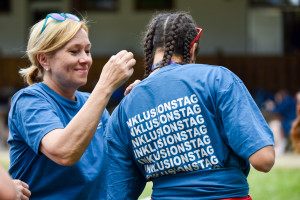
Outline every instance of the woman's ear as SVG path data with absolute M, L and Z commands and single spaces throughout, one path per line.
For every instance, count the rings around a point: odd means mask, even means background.
M 49 66 L 48 57 L 46 54 L 42 53 L 38 53 L 37 55 L 37 59 L 40 64 L 44 69 L 44 70 L 48 71 L 49 70 Z
M 191 63 L 195 63 L 196 59 L 196 51 L 198 44 L 196 43 L 195 42 L 190 50 L 190 61 Z

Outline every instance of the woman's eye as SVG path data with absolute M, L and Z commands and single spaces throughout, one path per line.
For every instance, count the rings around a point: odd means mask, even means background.
M 87 50 L 85 51 L 87 55 L 88 54 L 90 53 L 90 50 Z
M 74 50 L 69 51 L 73 54 L 76 54 L 80 51 Z

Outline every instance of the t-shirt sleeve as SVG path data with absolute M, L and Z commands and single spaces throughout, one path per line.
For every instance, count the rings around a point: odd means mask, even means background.
M 244 159 L 247 159 L 254 153 L 265 146 L 274 145 L 273 135 L 261 112 L 242 81 L 235 75 L 229 71 L 225 71 L 220 82 L 217 92 L 217 106 L 219 113 L 218 113 L 224 128 L 224 132 L 227 144 L 231 147 L 234 152 Z
M 109 119 L 110 117 L 110 115 L 107 109 L 104 109 L 103 113 L 101 117 L 101 120 L 103 124 L 103 130 L 105 130 Z
M 130 151 L 129 138 L 125 137 L 130 137 L 129 133 L 123 128 L 121 123 L 125 123 L 119 119 L 120 112 L 118 108 L 116 108 L 111 117 L 108 123 L 105 133 L 105 140 L 104 149 L 107 177 L 106 183 L 107 199 L 113 199 L 117 200 L 124 199 L 138 199 L 144 188 L 146 183 L 146 180 L 137 166 Z
M 42 139 L 46 134 L 55 129 L 64 128 L 64 127 L 59 118 L 57 114 L 54 110 L 50 103 L 44 98 L 38 95 L 22 93 L 16 101 L 14 107 L 13 116 L 14 124 L 18 129 L 22 137 L 28 145 L 32 148 L 34 152 L 38 154 L 39 146 Z

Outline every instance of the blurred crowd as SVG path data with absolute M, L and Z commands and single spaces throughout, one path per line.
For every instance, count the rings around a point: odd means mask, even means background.
M 300 92 L 296 93 L 291 93 L 285 89 L 281 89 L 274 93 L 268 91 L 262 88 L 261 88 L 252 93 L 254 99 L 261 110 L 272 131 L 274 135 L 276 155 L 280 155 L 284 153 L 294 151 L 292 144 L 290 132 L 291 132 L 292 125 L 296 118 L 297 114 L 297 104 L 300 105 Z M 1 91 L 0 106 L 0 149 L 8 149 L 7 139 L 9 131 L 8 129 L 7 120 L 9 109 L 10 103 L 10 99 L 14 93 L 14 91 L 17 91 L 17 88 L 7 88 Z M 108 109 L 111 113 L 114 108 L 121 100 L 124 96 L 124 89 L 118 88 L 112 96 L 111 100 L 108 105 Z
M 3 149 L 8 149 L 8 147 L 7 140 L 9 131 L 8 126 L 8 114 L 10 106 L 10 102 L 11 98 L 15 92 L 16 92 L 21 88 L 14 86 L 10 86 L 12 87 L 4 87 L 0 89 L 0 150 Z
M 296 120 L 297 114 L 297 103 L 299 105 L 300 93 L 296 93 L 294 94 L 285 89 L 281 89 L 274 93 L 269 92 L 263 89 L 258 89 L 253 95 L 254 99 L 261 110 L 272 131 L 274 135 L 275 145 L 275 149 L 276 155 L 280 155 L 288 151 L 294 151 L 291 138 L 291 130 L 293 122 Z

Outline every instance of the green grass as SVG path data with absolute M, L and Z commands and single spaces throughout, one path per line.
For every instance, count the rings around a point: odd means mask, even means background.
M 152 182 L 148 182 L 143 192 L 140 196 L 139 199 L 142 199 L 146 197 L 151 196 L 152 192 L 152 184 L 153 186 Z
M 265 200 L 269 199 L 274 200 L 300 200 L 300 169 L 294 168 L 295 169 L 285 168 L 274 168 L 268 173 L 264 173 L 256 171 L 252 168 L 248 177 L 248 181 L 250 189 L 250 194 L 253 200 Z M 152 191 L 152 184 L 150 181 L 146 186 L 143 192 L 140 197 L 140 199 L 144 198 L 151 195 Z
M 8 170 L 9 166 L 9 161 L 6 161 L 0 160 L 0 164 L 6 169 Z
M 268 173 L 262 173 L 252 169 L 248 177 L 248 180 L 250 188 L 250 194 L 254 200 L 264 200 L 268 199 L 277 200 L 300 200 L 300 169 L 294 168 L 295 169 L 278 168 L 274 168 Z

